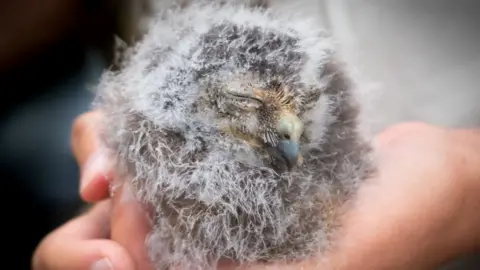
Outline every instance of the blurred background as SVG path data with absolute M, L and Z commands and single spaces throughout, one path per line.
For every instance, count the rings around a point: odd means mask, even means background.
M 88 110 L 93 96 L 89 89 L 94 86 L 103 69 L 108 66 L 111 59 L 112 33 L 118 29 L 121 21 L 117 16 L 123 1 L 57 0 L 0 0 L 0 87 L 1 91 L 0 104 L 0 177 L 3 184 L 1 200 L 5 211 L 1 221 L 6 227 L 5 235 L 7 242 L 8 253 L 16 256 L 4 257 L 3 263 L 16 266 L 10 269 L 30 269 L 30 262 L 33 250 L 44 235 L 78 213 L 81 204 L 78 193 L 78 184 L 79 172 L 70 152 L 69 136 L 72 122 L 76 116 Z
M 6 234 L 9 254 L 15 254 L 15 269 L 29 269 L 32 251 L 44 235 L 78 213 L 81 204 L 78 194 L 78 170 L 70 152 L 69 140 L 71 124 L 75 117 L 89 109 L 93 95 L 90 89 L 95 85 L 102 70 L 112 64 L 113 32 L 124 38 L 134 36 L 136 28 L 133 24 L 148 7 L 140 0 L 1 0 L 0 5 L 0 108 L 0 177 L 5 184 L 1 198 L 6 213 L 2 219 L 7 228 Z M 378 84 L 378 97 L 374 111 L 370 116 L 377 131 L 392 123 L 408 120 L 420 120 L 443 126 L 480 126 L 480 75 L 480 17 L 480 5 L 473 0 L 299 0 L 304 11 L 317 14 L 323 23 L 338 39 L 347 59 L 361 72 L 363 78 Z M 444 269 L 480 269 L 480 260 L 474 255 L 456 262 Z M 280 4 L 288 0 L 275 0 Z

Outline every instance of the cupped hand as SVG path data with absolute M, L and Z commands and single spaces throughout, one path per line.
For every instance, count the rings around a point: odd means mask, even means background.
M 378 162 L 378 173 L 364 183 L 343 217 L 343 229 L 339 232 L 335 247 L 330 252 L 312 260 L 290 265 L 255 265 L 248 269 L 370 269 L 432 269 L 449 259 L 478 247 L 480 216 L 478 212 L 480 201 L 480 132 L 475 130 L 452 130 L 416 123 L 396 125 L 379 134 L 375 139 Z M 125 262 L 113 261 L 122 267 L 131 267 L 130 257 L 138 269 L 152 269 L 148 262 L 144 242 L 150 226 L 145 210 L 136 203 L 127 184 L 115 191 L 113 198 L 113 209 L 94 219 L 100 221 L 110 214 L 111 239 L 124 248 L 128 255 L 122 256 Z M 108 197 L 109 166 L 97 142 L 95 127 L 100 116 L 96 111 L 80 117 L 75 126 L 73 134 L 73 150 L 82 167 L 81 196 L 87 201 L 94 202 Z M 77 234 L 73 237 L 66 237 L 61 228 L 43 241 L 43 251 L 39 247 L 37 258 L 50 258 L 50 262 L 62 263 L 59 259 L 49 253 L 56 255 L 52 237 L 61 243 L 88 242 L 93 234 Z M 72 259 L 70 264 L 77 263 L 77 267 L 51 268 L 33 268 L 38 269 L 83 269 L 76 259 Z M 95 258 L 83 255 L 76 258 Z M 221 269 L 235 269 L 227 265 Z M 115 256 L 104 255 L 115 261 Z

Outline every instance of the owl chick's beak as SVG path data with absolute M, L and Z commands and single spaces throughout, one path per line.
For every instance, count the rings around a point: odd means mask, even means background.
M 277 145 L 277 149 L 280 153 L 287 163 L 288 167 L 291 169 L 297 165 L 302 162 L 302 157 L 300 153 L 300 148 L 299 144 L 300 138 L 303 132 L 304 126 L 302 121 L 294 114 L 286 113 L 281 116 L 278 122 L 277 131 L 281 139 Z
M 283 140 L 278 143 L 277 148 L 280 153 L 287 163 L 287 164 L 290 170 L 291 169 L 297 165 L 301 159 L 301 155 L 299 153 L 299 144 L 290 140 Z

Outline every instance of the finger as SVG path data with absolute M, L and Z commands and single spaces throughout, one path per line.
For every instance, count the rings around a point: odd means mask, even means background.
M 137 269 L 153 269 L 149 260 L 145 243 L 146 238 L 151 230 L 151 225 L 148 214 L 145 209 L 141 207 L 134 197 L 128 184 L 124 184 L 123 187 L 120 187 L 113 197 L 113 206 L 111 218 L 111 238 L 126 248 L 129 253 L 135 261 Z
M 79 239 L 84 239 L 107 238 L 109 235 L 109 221 L 112 208 L 112 200 L 106 200 L 101 202 L 97 203 L 90 209 L 86 212 L 78 217 L 66 223 L 55 231 L 59 235 L 66 236 Z
M 110 206 L 108 202 L 102 202 L 87 213 L 67 223 L 47 236 L 40 244 L 34 255 L 33 264 L 33 270 L 51 270 L 70 269 L 74 270 L 95 269 L 107 269 L 134 270 L 134 264 L 127 251 L 116 242 L 100 238 L 108 236 L 108 222 Z
M 99 143 L 95 129 L 96 127 L 96 123 L 98 123 L 100 118 L 100 113 L 97 111 L 92 111 L 83 114 L 77 117 L 74 122 L 72 127 L 71 140 L 71 146 L 72 152 L 76 160 L 82 169 L 88 158 L 99 148 Z
M 73 154 L 78 163 L 81 170 L 80 191 L 80 195 L 82 199 L 88 202 L 95 202 L 108 197 L 108 191 L 109 183 L 107 179 L 110 169 L 107 156 L 100 149 L 100 145 L 96 126 L 99 122 L 101 116 L 98 111 L 94 111 L 83 114 L 76 119 L 73 124 L 71 138 L 71 146 Z
M 33 270 L 63 270 L 67 269 L 76 270 L 83 270 L 87 269 L 98 270 L 131 270 L 135 269 L 134 262 L 129 256 L 128 252 L 116 242 L 109 240 L 98 239 L 94 240 L 73 240 L 69 241 L 56 238 L 57 241 L 51 241 L 49 246 L 45 249 L 43 254 L 40 259 L 36 261 L 33 266 Z
M 109 173 L 102 172 L 111 167 L 106 160 L 106 157 L 102 157 L 98 158 L 95 154 L 92 158 L 91 166 L 87 165 L 84 170 L 81 176 L 80 181 L 80 195 L 83 200 L 87 202 L 97 202 L 107 198 L 109 195 L 110 178 L 111 180 L 112 178 Z

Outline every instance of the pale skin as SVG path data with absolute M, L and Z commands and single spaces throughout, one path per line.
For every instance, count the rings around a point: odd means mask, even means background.
M 445 129 L 420 123 L 407 123 L 394 126 L 380 133 L 375 140 L 380 162 L 378 175 L 367 181 L 361 188 L 358 197 L 350 207 L 343 219 L 344 228 L 337 241 L 338 247 L 318 260 L 305 261 L 297 264 L 268 266 L 262 265 L 252 266 L 248 269 L 341 269 L 375 270 L 386 269 L 432 269 L 453 257 L 477 250 L 480 243 L 480 164 L 480 130 L 458 130 Z M 111 269 L 150 269 L 144 248 L 144 240 L 149 228 L 149 222 L 144 210 L 133 199 L 127 187 L 120 187 L 110 199 L 105 175 L 109 175 L 108 162 L 98 154 L 99 144 L 93 127 L 100 115 L 96 112 L 91 112 L 79 117 L 74 125 L 72 135 L 72 149 L 82 171 L 80 190 L 81 198 L 95 204 L 89 211 L 52 232 L 41 242 L 34 255 L 33 270 L 82 269 L 93 269 L 91 265 L 101 259 L 107 259 Z M 224 265 L 222 269 L 234 269 L 229 265 Z

